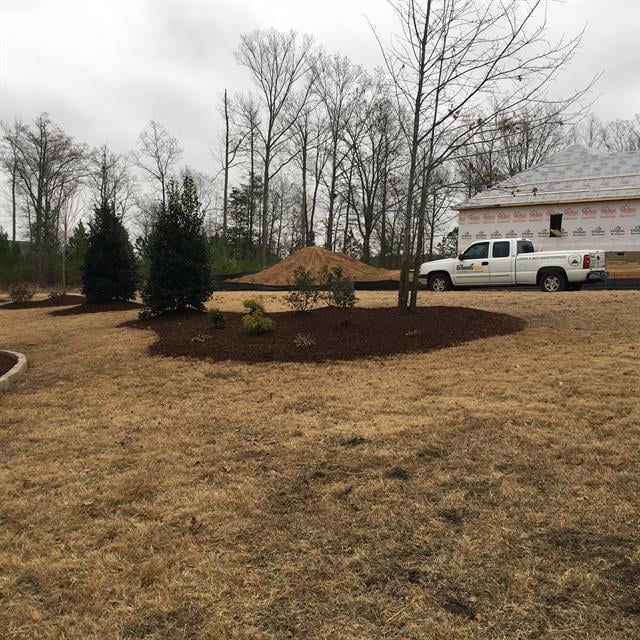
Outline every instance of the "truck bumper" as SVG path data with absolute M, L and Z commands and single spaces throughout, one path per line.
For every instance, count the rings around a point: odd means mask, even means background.
M 592 271 L 587 274 L 587 282 L 602 281 L 606 280 L 608 277 L 608 273 L 602 269 L 598 271 Z

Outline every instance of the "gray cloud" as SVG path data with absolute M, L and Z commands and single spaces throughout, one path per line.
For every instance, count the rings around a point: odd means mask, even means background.
M 139 131 L 152 117 L 160 121 L 178 138 L 185 149 L 184 162 L 211 173 L 217 169 L 210 150 L 221 124 L 216 107 L 225 87 L 231 91 L 251 88 L 248 72 L 237 64 L 233 55 L 241 34 L 259 28 L 293 29 L 314 35 L 318 43 L 331 52 L 339 51 L 369 68 L 381 64 L 381 57 L 365 16 L 369 17 L 385 40 L 393 26 L 390 11 L 384 0 L 248 0 L 244 2 L 5 2 L 0 5 L 0 120 L 31 120 L 41 111 L 49 111 L 53 119 L 78 140 L 96 146 L 106 141 L 117 151 L 124 152 L 134 147 Z M 565 4 L 549 4 L 550 37 L 575 34 L 587 23 L 583 45 L 572 65 L 555 85 L 554 92 L 560 93 L 583 86 L 599 71 L 605 72 L 595 93 L 601 95 L 593 110 L 604 119 L 627 118 L 640 111 L 640 3 L 626 0 L 570 0 Z

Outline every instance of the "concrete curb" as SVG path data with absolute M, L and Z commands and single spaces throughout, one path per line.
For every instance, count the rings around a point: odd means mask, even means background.
M 0 377 L 0 392 L 6 390 L 15 384 L 24 376 L 28 369 L 28 363 L 24 354 L 5 350 L 0 350 L 0 352 L 15 356 L 18 361 L 10 370 Z

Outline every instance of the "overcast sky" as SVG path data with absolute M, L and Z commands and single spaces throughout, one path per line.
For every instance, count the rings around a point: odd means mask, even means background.
M 311 35 L 329 52 L 342 52 L 356 62 L 371 68 L 380 63 L 380 55 L 366 18 L 370 19 L 384 38 L 394 24 L 385 0 L 236 0 L 129 2 L 37 2 L 0 0 L 0 120 L 10 121 L 17 117 L 30 121 L 43 110 L 79 141 L 95 146 L 107 142 L 115 150 L 124 153 L 135 146 L 138 133 L 152 117 L 163 123 L 180 141 L 185 150 L 184 161 L 199 170 L 212 173 L 218 169 L 210 153 L 221 123 L 216 110 L 221 91 L 250 88 L 248 72 L 237 64 L 233 55 L 241 34 L 260 28 L 294 29 Z M 550 36 L 574 35 L 586 26 L 582 48 L 560 83 L 567 93 L 586 85 L 596 72 L 604 72 L 593 96 L 600 96 L 593 109 L 602 119 L 629 118 L 640 111 L 640 0 L 571 0 L 549 3 Z

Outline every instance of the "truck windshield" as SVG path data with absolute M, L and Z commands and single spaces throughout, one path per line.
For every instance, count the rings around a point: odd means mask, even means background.
M 528 253 L 533 253 L 534 249 L 533 244 L 529 241 L 517 241 L 517 254 Z

